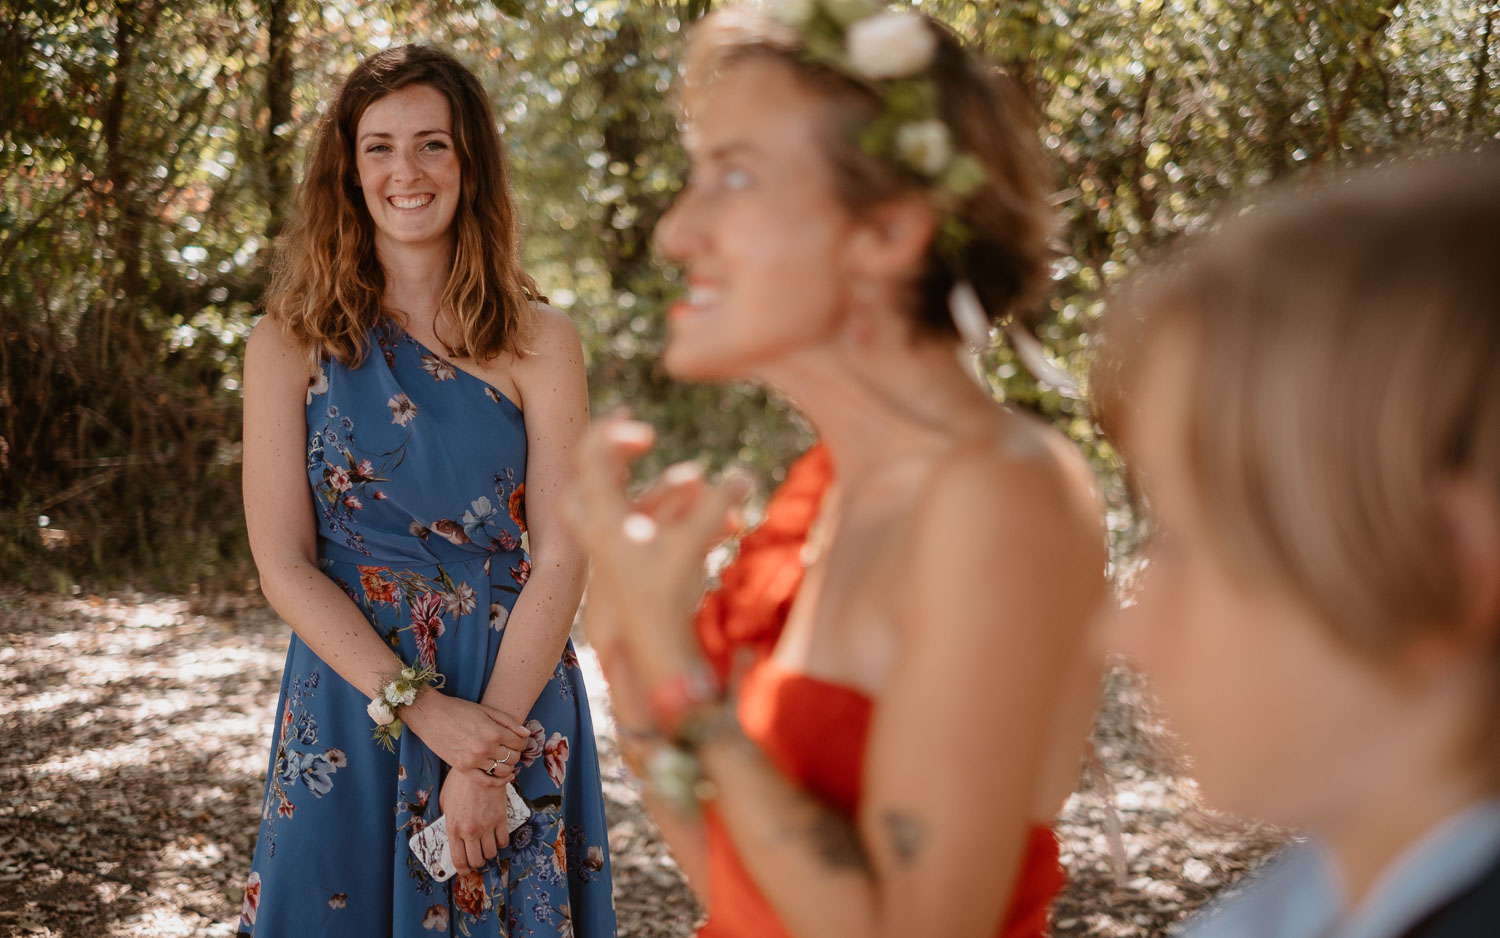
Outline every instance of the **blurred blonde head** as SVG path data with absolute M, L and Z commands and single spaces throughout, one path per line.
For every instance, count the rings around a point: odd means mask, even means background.
M 1185 336 L 1192 353 L 1186 448 L 1194 493 L 1228 564 L 1253 579 L 1268 575 L 1291 587 L 1353 648 L 1379 657 L 1419 633 L 1458 627 L 1475 579 L 1461 554 L 1452 494 L 1461 485 L 1493 529 L 1500 500 L 1500 217 L 1500 157 L 1442 157 L 1360 174 L 1347 181 L 1288 192 L 1197 240 L 1113 298 L 1102 324 L 1102 345 L 1091 382 L 1100 422 L 1129 450 L 1139 415 L 1131 406 L 1133 392 L 1167 331 Z M 1495 583 L 1500 569 L 1478 573 Z

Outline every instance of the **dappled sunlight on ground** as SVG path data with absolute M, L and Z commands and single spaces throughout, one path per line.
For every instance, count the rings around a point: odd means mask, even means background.
M 0 596 L 0 628 L 6 639 L 0 658 L 0 685 L 14 690 L 0 698 L 0 731 L 9 744 L 0 759 L 0 933 L 21 935 L 216 936 L 233 934 L 239 879 L 248 867 L 286 631 L 256 597 L 70 597 Z
M 255 836 L 287 630 L 257 596 L 168 597 L 135 595 L 71 598 L 6 593 L 0 601 L 0 936 L 232 936 Z M 1256 864 L 1283 838 L 1278 832 L 1243 825 L 1196 809 L 1196 786 L 1168 751 L 1164 727 L 1151 716 L 1139 680 L 1118 670 L 1109 677 L 1094 737 L 1100 759 L 1069 800 L 1057 826 L 1072 883 L 1053 911 L 1057 936 L 1153 937 Z M 618 759 L 603 678 L 586 645 L 578 647 L 596 719 L 622 938 L 687 938 L 700 913 L 639 800 L 637 787 Z

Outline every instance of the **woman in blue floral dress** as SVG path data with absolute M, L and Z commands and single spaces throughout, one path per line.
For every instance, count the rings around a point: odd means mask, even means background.
M 266 597 L 293 629 L 278 706 L 257 846 L 245 890 L 239 932 L 259 936 L 609 936 L 615 931 L 605 817 L 587 698 L 568 634 L 586 574 L 586 559 L 558 518 L 558 493 L 570 480 L 573 449 L 588 420 L 580 343 L 568 317 L 542 304 L 517 260 L 516 229 L 501 146 L 487 98 L 474 76 L 443 52 L 410 45 L 372 55 L 350 75 L 321 123 L 301 191 L 298 218 L 281 247 L 264 319 L 253 332 L 246 355 L 245 504 L 251 542 Z M 439 883 L 409 850 L 408 839 L 444 815 L 457 876 Z M 378 733 L 372 703 L 404 668 L 438 675 Z M 507 783 L 530 808 L 526 822 L 508 831 Z

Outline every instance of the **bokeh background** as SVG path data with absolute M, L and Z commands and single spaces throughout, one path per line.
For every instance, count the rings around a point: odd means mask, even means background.
M 713 463 L 742 462 L 771 480 L 809 436 L 777 403 L 751 388 L 691 388 L 667 383 L 653 363 L 677 272 L 653 258 L 650 233 L 684 177 L 670 90 L 684 31 L 713 4 L 656 0 L 426 0 L 324 3 L 301 0 L 0 0 L 0 581 L 62 591 L 81 583 L 178 589 L 247 584 L 253 577 L 238 504 L 242 351 L 257 314 L 276 234 L 288 216 L 304 149 L 331 89 L 363 52 L 412 40 L 445 45 L 475 69 L 490 89 L 514 165 L 529 268 L 554 303 L 570 311 L 583 332 L 596 406 L 627 402 L 664 430 L 659 462 L 702 453 Z M 1491 139 L 1500 129 L 1500 67 L 1493 61 L 1498 3 L 1471 0 L 1091 0 L 925 0 L 919 2 L 1017 77 L 1034 103 L 1057 176 L 1060 254 L 1041 336 L 1053 358 L 1080 373 L 1100 289 L 1181 232 L 1201 226 L 1226 199 L 1284 177 L 1318 173 L 1414 146 Z M 1107 471 L 1110 459 L 1078 401 L 1034 382 L 1002 346 L 985 357 L 992 381 L 1008 398 L 1052 417 Z
M 596 411 L 626 402 L 663 431 L 653 467 L 685 456 L 748 466 L 769 484 L 809 439 L 808 428 L 757 389 L 675 386 L 654 365 L 678 273 L 652 256 L 650 233 L 684 176 L 671 92 L 684 32 L 714 3 L 593 0 L 0 0 L 0 935 L 232 935 L 253 840 L 286 628 L 258 597 L 240 509 L 241 359 L 311 131 L 330 92 L 362 53 L 409 41 L 443 44 L 469 64 L 489 87 L 514 166 L 527 265 L 553 303 L 569 311 L 583 333 Z M 1058 260 L 1039 334 L 1051 359 L 1081 377 L 1102 290 L 1228 203 L 1277 180 L 1320 174 L 1428 146 L 1477 146 L 1500 133 L 1495 0 L 921 0 L 1018 79 L 1033 104 L 1058 183 Z M 1188 763 L 1173 755 L 1141 681 L 1119 668 L 1105 681 L 1091 760 L 1057 825 L 1072 885 L 1053 910 L 1057 936 L 1155 936 L 1256 865 L 1288 835 L 1201 810 Z M 596 698 L 623 936 L 684 938 L 698 913 L 614 752 L 606 701 Z M 1135 536 L 1113 456 L 1075 394 L 1036 382 L 1000 344 L 982 358 L 995 392 L 1054 421 L 1089 453 L 1108 495 L 1117 570 L 1130 570 Z

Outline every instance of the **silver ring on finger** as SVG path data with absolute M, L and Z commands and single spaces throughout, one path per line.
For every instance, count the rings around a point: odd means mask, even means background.
M 503 764 L 501 760 L 493 760 L 491 766 L 484 770 L 484 774 L 493 777 L 495 770 L 499 765 Z
M 507 764 L 511 756 L 515 755 L 515 752 L 507 746 L 502 746 L 506 751 L 505 757 L 496 761 L 496 764 Z

